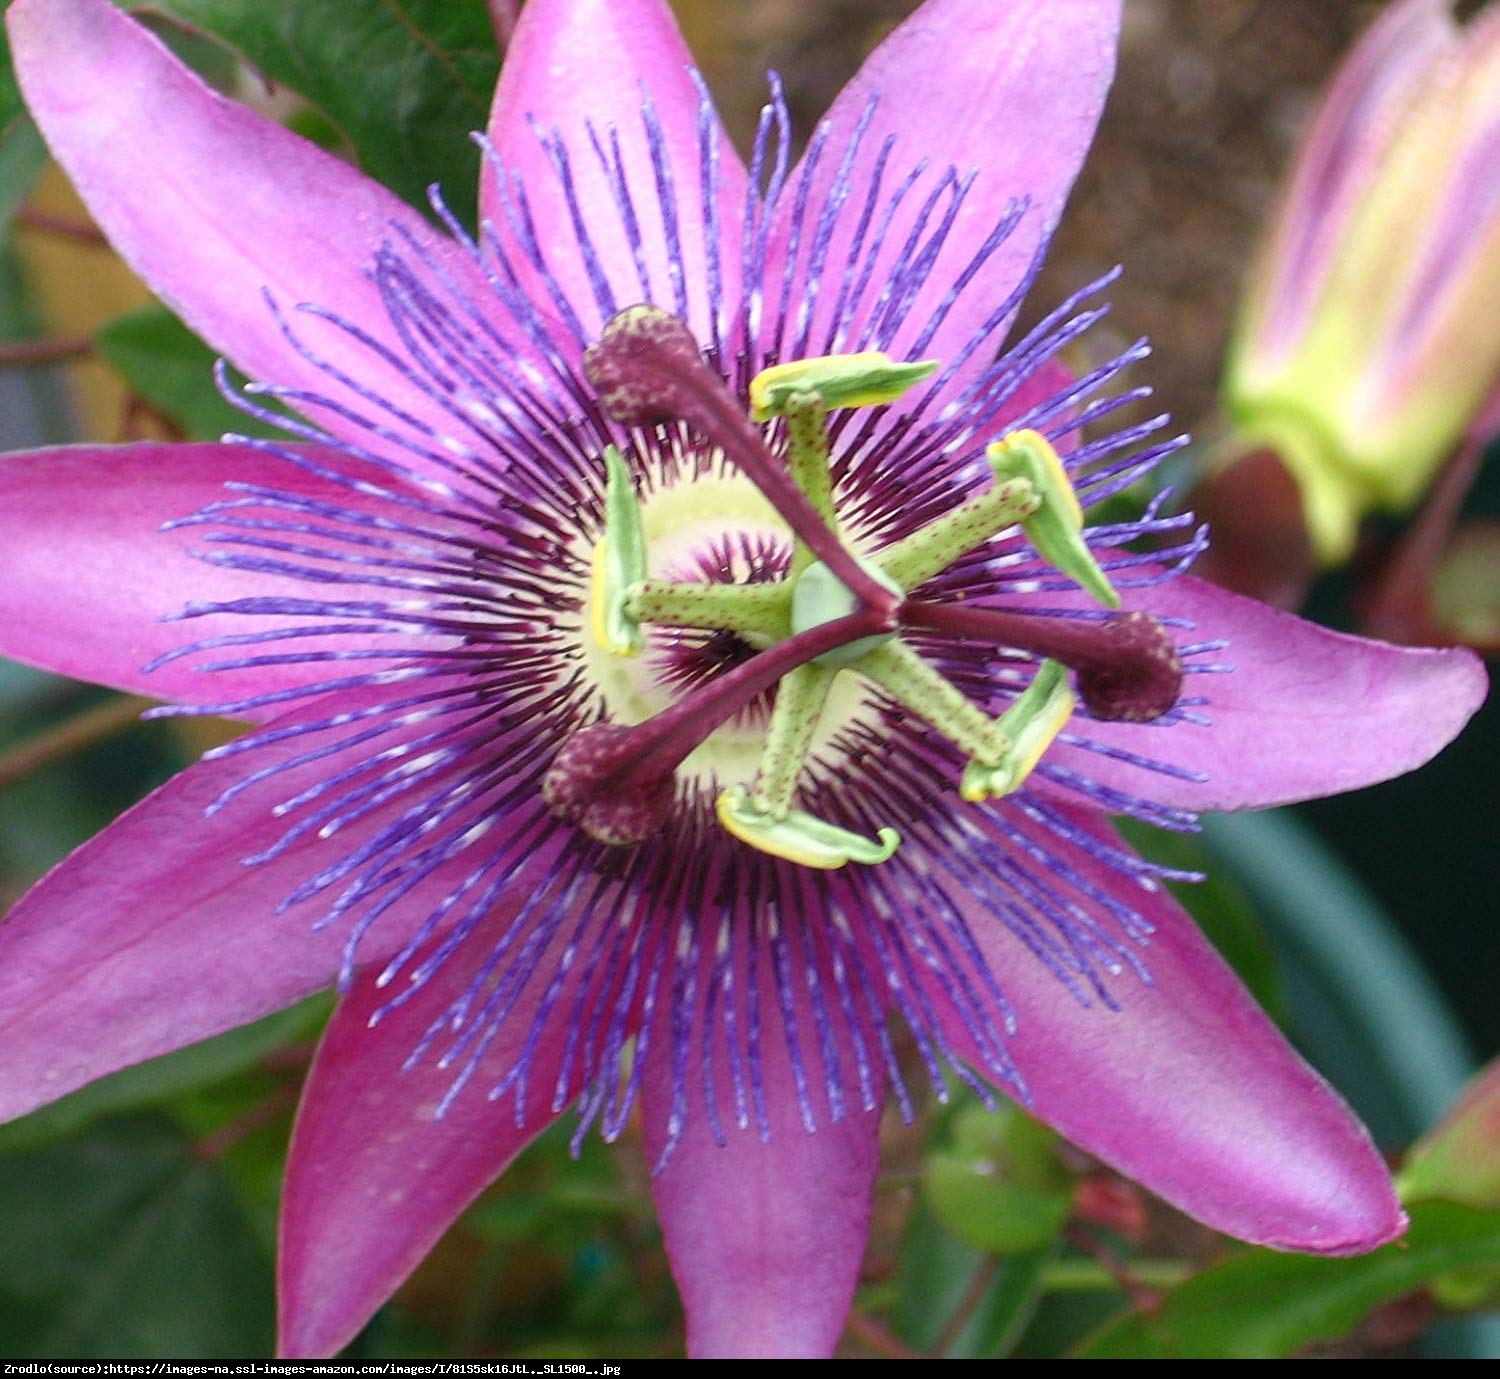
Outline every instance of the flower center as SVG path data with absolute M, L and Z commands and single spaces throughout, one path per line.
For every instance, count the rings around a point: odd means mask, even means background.
M 821 731 L 846 720 L 859 701 L 848 672 L 929 724 L 969 757 L 958 787 L 974 803 L 1019 789 L 1082 700 L 1094 717 L 1143 721 L 1164 714 L 1178 698 L 1182 675 L 1171 636 L 1149 613 L 1120 613 L 1118 596 L 1084 540 L 1082 514 L 1070 480 L 1052 445 L 1034 431 L 1013 432 L 988 448 L 991 486 L 903 538 L 869 554 L 857 555 L 841 530 L 833 498 L 827 420 L 829 409 L 890 403 L 936 368 L 932 362 L 897 363 L 875 352 L 777 365 L 752 381 L 750 416 L 705 359 L 685 325 L 654 307 L 635 307 L 617 316 L 585 357 L 585 371 L 614 419 L 637 429 L 684 421 L 739 471 L 663 489 L 642 505 L 621 452 L 607 449 L 603 533 L 594 548 L 588 652 L 612 718 L 577 732 L 559 752 L 543 786 L 550 807 L 601 841 L 628 846 L 659 831 L 675 808 L 677 771 L 695 755 L 730 785 L 716 799 L 717 820 L 733 836 L 765 852 L 818 869 L 887 859 L 900 841 L 894 828 L 867 838 L 795 808 L 799 780 Z M 1027 615 L 991 607 L 935 602 L 910 595 L 961 558 L 1019 526 L 1039 556 L 1112 611 L 1102 621 Z M 905 632 L 982 640 L 1041 658 L 1030 685 L 997 717 L 983 711 L 907 642 Z M 648 626 L 717 639 L 725 668 L 691 683 L 642 658 Z M 702 571 L 704 549 L 727 544 L 783 552 L 751 578 L 674 578 L 672 570 Z M 776 418 L 786 430 L 786 456 L 773 454 L 757 424 Z

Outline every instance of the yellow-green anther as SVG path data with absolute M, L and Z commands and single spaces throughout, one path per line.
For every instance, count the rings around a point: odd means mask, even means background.
M 769 645 L 790 635 L 792 589 L 787 581 L 771 581 L 743 584 L 709 582 L 689 583 L 648 578 L 634 584 L 626 591 L 625 608 L 628 617 L 640 622 L 676 627 L 714 629 L 737 633 L 756 646 Z
M 1119 608 L 1120 599 L 1083 539 L 1082 511 L 1075 490 L 1053 446 L 1036 431 L 1026 430 L 1012 433 L 987 448 L 987 456 L 997 481 L 1025 478 L 1033 484 L 1043 500 L 1037 511 L 1021 523 L 1038 554 L 1108 608 Z
M 808 566 L 795 580 L 793 591 L 791 625 L 794 634 L 810 630 L 858 611 L 858 602 L 850 589 L 820 561 Z M 894 637 L 894 632 L 883 632 L 848 643 L 817 658 L 817 663 L 834 668 L 847 665 Z M 860 560 L 858 564 L 879 583 L 899 596 L 903 591 L 872 562 Z
M 806 756 L 837 671 L 810 662 L 790 672 L 779 684 L 752 797 L 755 809 L 771 818 L 782 819 L 789 814 Z
M 1043 502 L 1028 479 L 1018 478 L 996 483 L 988 492 L 978 495 L 880 552 L 873 562 L 904 590 L 910 591 L 950 567 L 967 552 L 977 548 L 1003 530 L 1034 515 Z
M 861 659 L 855 669 L 961 749 L 982 762 L 999 766 L 1011 746 L 1002 722 L 991 717 L 913 650 L 897 641 L 874 649 Z
M 877 839 L 871 839 L 796 810 L 779 819 L 756 810 L 744 786 L 734 786 L 719 794 L 715 808 L 721 826 L 735 838 L 765 853 L 814 869 L 833 870 L 852 861 L 870 865 L 888 860 L 900 844 L 900 833 L 888 827 L 879 830 Z
M 1008 795 L 1021 787 L 1070 718 L 1077 703 L 1065 665 L 1048 659 L 1042 662 L 1029 686 L 1000 718 L 997 725 L 1010 742 L 1000 761 L 994 765 L 976 758 L 965 767 L 960 784 L 960 794 L 966 801 L 977 802 Z
M 638 622 L 627 609 L 628 590 L 646 576 L 646 547 L 639 506 L 626 464 L 617 447 L 608 446 L 603 454 L 606 468 L 605 529 L 594 550 L 590 597 L 590 627 L 595 641 L 606 650 L 620 656 L 637 656 L 646 644 Z
M 938 360 L 898 363 L 879 350 L 853 354 L 819 357 L 779 364 L 761 372 L 750 382 L 751 417 L 761 423 L 784 413 L 790 399 L 799 394 L 818 393 L 828 410 L 889 404 L 899 399 L 908 389 L 932 375 L 940 365 Z

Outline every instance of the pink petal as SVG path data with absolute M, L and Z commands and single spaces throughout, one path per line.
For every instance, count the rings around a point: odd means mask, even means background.
M 245 866 L 240 861 L 279 840 L 293 820 L 271 816 L 269 805 L 328 775 L 326 760 L 289 768 L 266 786 L 240 794 L 211 816 L 204 810 L 248 774 L 306 749 L 305 739 L 292 738 L 244 756 L 205 761 L 187 769 L 61 863 L 17 904 L 0 927 L 0 1121 L 12 1119 L 100 1076 L 260 1017 L 330 985 L 338 971 L 347 932 L 341 925 L 315 934 L 306 904 L 278 917 L 275 909 L 299 884 L 376 833 L 410 800 L 399 799 L 323 841 L 312 835 L 261 866 Z M 426 916 L 466 862 L 460 856 L 408 897 L 406 914 Z M 412 925 L 399 919 L 371 930 L 361 951 L 378 958 L 403 940 Z M 340 707 L 358 707 L 352 695 Z
M 717 158 L 717 187 L 706 203 L 702 190 L 703 146 L 700 125 L 701 95 L 689 72 L 694 63 L 664 0 L 528 0 L 514 33 L 492 109 L 489 134 L 499 162 L 515 176 L 540 234 L 547 267 L 580 319 L 585 340 L 592 340 L 613 310 L 648 300 L 681 314 L 703 343 L 722 336 L 727 323 L 722 304 L 738 302 L 740 275 L 740 240 L 746 184 L 745 170 L 714 116 L 706 133 Z M 507 206 L 494 165 L 487 165 L 481 184 L 481 208 L 520 269 L 525 259 L 510 228 L 517 207 Z M 645 274 L 642 281 L 612 175 L 604 170 L 591 134 L 608 156 L 612 132 L 617 132 L 630 203 L 639 225 Z M 663 213 L 644 112 L 648 100 L 657 118 L 674 195 L 669 213 Z M 611 301 L 598 302 L 587 256 L 571 229 L 580 215 Z M 562 180 L 538 135 L 563 139 L 575 199 L 571 204 Z M 527 271 L 534 295 L 543 292 L 538 274 Z M 687 297 L 685 310 L 673 287 L 676 280 Z M 705 222 L 717 216 L 717 235 Z
M 204 527 L 188 526 L 162 532 L 161 525 L 238 495 L 224 488 L 228 480 L 258 485 L 359 512 L 380 509 L 378 501 L 247 446 L 142 444 L 116 447 L 75 447 L 7 455 L 0 459 L 0 653 L 63 674 L 181 703 L 205 705 L 320 682 L 339 672 L 320 662 L 205 673 L 193 667 L 219 659 L 286 649 L 268 645 L 194 654 L 143 673 L 151 659 L 203 639 L 295 625 L 295 619 L 223 614 L 166 622 L 189 604 L 267 597 L 319 598 L 320 590 L 290 575 L 239 570 L 195 558 L 190 552 L 232 551 L 204 542 Z M 296 651 L 396 643 L 396 638 L 296 638 Z M 314 449 L 307 456 L 329 462 Z
M 895 358 L 920 355 L 951 362 L 964 355 L 963 379 L 989 364 L 1015 311 L 983 330 L 1017 287 L 1050 235 L 1092 139 L 1113 73 L 1120 5 L 1114 0 L 930 0 L 883 43 L 839 97 L 827 116 L 828 141 L 808 186 L 807 209 L 799 214 L 800 172 L 792 173 L 773 233 L 766 307 L 768 327 L 776 321 L 782 291 L 780 267 L 795 247 L 789 338 L 783 339 L 782 357 L 854 348 L 875 318 L 882 291 L 905 303 L 900 329 L 876 331 Z M 845 269 L 856 249 L 856 228 L 887 137 L 895 139 L 879 193 L 875 227 L 892 192 L 923 158 L 932 164 L 906 198 L 879 243 L 867 289 L 845 332 L 836 330 Z M 979 169 L 939 255 L 920 286 L 900 280 L 897 267 L 922 205 L 951 168 L 960 179 Z M 851 190 L 820 272 L 810 263 L 825 203 L 839 193 L 847 150 L 876 95 L 878 101 L 846 182 Z M 1015 198 L 1030 198 L 1026 215 L 954 302 L 947 299 Z M 927 224 L 923 243 L 941 221 L 949 202 L 944 198 Z M 875 233 L 873 226 L 855 260 L 863 266 Z M 798 314 L 804 299 L 812 305 L 805 323 Z
M 445 1230 L 525 1145 L 556 1118 L 551 1103 L 566 1031 L 556 1019 L 544 1026 L 520 1124 L 512 1097 L 491 1101 L 486 1094 L 516 1059 L 555 961 L 542 959 L 542 982 L 529 985 L 472 1079 L 439 1120 L 435 1112 L 463 1066 L 441 1069 L 436 1061 L 458 1035 L 449 1035 L 408 1070 L 403 1064 L 477 974 L 468 948 L 460 948 L 417 996 L 372 1026 L 371 1019 L 401 987 L 377 987 L 377 970 L 365 971 L 341 1003 L 327 1030 L 307 1082 L 293 1138 L 283 1201 L 279 1261 L 282 1355 L 299 1357 L 328 1356 L 345 1346 L 431 1249 Z M 533 887 L 519 882 L 487 923 L 492 939 L 502 932 Z M 555 848 L 535 864 L 540 873 L 554 861 Z
M 1257 808 L 1334 794 L 1392 778 L 1420 766 L 1453 740 L 1484 699 L 1488 680 L 1480 660 L 1470 651 L 1400 648 L 1331 631 L 1187 576 L 1158 585 L 1123 592 L 1125 605 L 1192 624 L 1176 631 L 1179 645 L 1227 639 L 1229 647 L 1190 658 L 1186 664 L 1234 666 L 1232 673 L 1189 674 L 1183 694 L 1207 699 L 1190 710 L 1212 720 L 1211 726 L 1187 722 L 1135 725 L 1074 718 L 1070 732 L 1109 751 L 1131 753 L 1160 764 L 1164 770 L 1149 770 L 1104 752 L 1059 742 L 1044 758 L 1104 785 L 1175 807 L 1203 811 Z M 1049 605 L 1071 602 L 1048 594 Z
M 145 281 L 199 333 L 253 378 L 338 395 L 338 386 L 290 347 L 262 297 L 267 289 L 316 352 L 440 428 L 454 423 L 436 404 L 424 403 L 411 383 L 332 326 L 294 310 L 311 302 L 356 323 L 381 342 L 396 344 L 378 289 L 366 275 L 374 250 L 399 227 L 469 287 L 477 277 L 464 254 L 441 237 L 412 209 L 341 160 L 206 87 L 155 38 L 106 0 L 17 0 L 7 15 L 17 74 L 30 108 L 55 154 L 113 244 Z M 324 411 L 323 420 L 346 436 L 365 434 Z
M 762 1049 L 763 1085 L 771 1140 L 763 1142 L 754 1123 L 742 1130 L 733 1122 L 733 1089 L 720 1059 L 717 1093 L 727 1143 L 718 1145 L 697 1092 L 696 1072 L 687 1073 L 688 1103 L 681 1138 L 651 1183 L 672 1268 L 687 1312 L 688 1354 L 695 1358 L 827 1357 L 842 1335 L 865 1251 L 879 1157 L 880 1110 L 863 1111 L 856 1100 L 839 1123 L 823 1122 L 811 1133 L 804 1126 L 782 1025 L 768 1020 Z M 649 1048 L 642 1086 L 642 1106 L 648 1150 L 656 1162 L 668 1141 L 674 1085 L 669 1035 L 662 1028 Z M 702 1044 L 700 1003 L 691 1030 L 681 1033 L 695 1061 Z M 775 995 L 767 978 L 763 1007 L 775 1011 Z M 805 1008 L 801 1028 L 813 1028 Z
M 972 931 L 1017 1013 L 1018 1029 L 1008 1046 L 1027 1084 L 1031 1111 L 1078 1145 L 1215 1229 L 1265 1246 L 1328 1254 L 1358 1253 L 1399 1235 L 1405 1224 L 1382 1159 L 1345 1105 L 1288 1045 L 1178 905 L 1161 890 L 1147 890 L 1012 807 L 1008 817 L 1087 883 L 1117 896 L 1156 927 L 1138 953 L 1150 975 L 1149 985 L 1129 970 L 1106 981 L 1120 1009 L 1113 1012 L 1096 998 L 1087 1009 L 980 902 L 960 894 Z M 1104 848 L 1124 848 L 1114 831 L 1095 814 L 1064 811 L 1068 821 Z M 1064 896 L 1098 913 L 1099 904 L 1058 878 Z M 963 1022 L 950 1017 L 948 1034 L 961 1049 L 969 1042 Z

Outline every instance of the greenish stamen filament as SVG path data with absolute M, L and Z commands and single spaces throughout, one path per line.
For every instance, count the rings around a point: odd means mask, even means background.
M 791 810 L 799 778 L 837 671 L 814 662 L 791 672 L 780 683 L 752 796 L 753 803 L 758 811 L 777 820 L 784 820 Z
M 627 467 L 617 447 L 606 448 L 605 533 L 595 547 L 590 605 L 590 624 L 595 640 L 615 655 L 636 656 L 644 649 L 644 638 L 637 620 L 627 609 L 627 590 L 645 576 L 647 555 L 639 507 Z
M 946 570 L 960 557 L 979 547 L 1008 527 L 1034 516 L 1043 501 L 1028 480 L 1020 478 L 1003 481 L 877 554 L 873 563 L 907 592 Z
M 853 667 L 906 708 L 929 723 L 968 755 L 992 767 L 1001 763 L 1010 744 L 997 720 L 990 717 L 911 648 L 893 641 L 865 655 Z
M 840 534 L 833 501 L 829 441 L 826 428 L 828 409 L 819 394 L 798 392 L 786 399 L 783 413 L 786 419 L 788 447 L 788 466 L 793 480 L 836 538 Z M 789 576 L 794 580 L 817 559 L 816 554 L 800 537 L 794 544 Z
M 647 578 L 634 584 L 627 590 L 624 607 L 631 617 L 641 622 L 676 628 L 718 629 L 735 633 L 755 646 L 769 645 L 791 635 L 792 588 L 788 580 L 744 584 L 690 583 Z

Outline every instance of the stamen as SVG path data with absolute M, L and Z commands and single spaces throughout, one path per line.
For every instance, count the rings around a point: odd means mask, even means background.
M 789 814 L 801 771 L 836 672 L 830 668 L 814 663 L 792 671 L 779 686 L 753 795 L 756 811 L 783 820 Z
M 1045 501 L 1027 478 L 1017 478 L 998 482 L 989 491 L 969 500 L 877 554 L 875 564 L 902 589 L 911 590 L 946 570 L 960 558 L 1007 528 L 1034 517 Z
M 752 420 L 762 422 L 787 413 L 791 400 L 801 394 L 817 394 L 828 410 L 885 405 L 899 400 L 911 387 L 931 376 L 939 366 L 937 359 L 898 364 L 881 350 L 792 361 L 763 370 L 751 381 L 749 392 Z
M 606 327 L 602 338 L 585 352 L 584 370 L 610 415 L 627 426 L 646 427 L 681 419 L 703 432 L 755 484 L 793 530 L 888 627 L 893 620 L 897 599 L 866 573 L 830 531 L 809 500 L 798 489 L 721 378 L 704 360 L 694 337 L 682 322 L 656 307 L 638 306 L 617 314 Z
M 629 587 L 624 607 L 631 619 L 672 627 L 711 629 L 735 633 L 755 645 L 770 645 L 766 639 L 779 640 L 790 634 L 792 587 L 787 581 L 764 581 L 745 584 L 693 583 L 648 579 Z
M 826 428 L 828 406 L 818 393 L 796 393 L 785 399 L 784 414 L 787 418 L 788 466 L 793 481 L 823 519 L 826 526 L 837 538 L 839 530 L 833 499 L 829 439 Z M 789 570 L 790 578 L 795 579 L 815 561 L 815 554 L 805 542 L 798 540 L 795 544 Z
M 987 454 L 997 480 L 1025 478 L 1043 499 L 1038 509 L 1021 523 L 1027 535 L 1041 557 L 1077 583 L 1106 607 L 1118 608 L 1121 600 L 1083 540 L 1083 517 L 1078 498 L 1056 452 L 1046 438 L 1034 431 L 1017 431 L 988 447 Z
M 636 656 L 644 649 L 645 641 L 637 620 L 629 612 L 627 592 L 644 578 L 646 571 L 646 549 L 639 508 L 627 467 L 617 447 L 608 446 L 604 454 L 607 476 L 605 496 L 605 530 L 594 550 L 590 596 L 590 628 L 596 642 L 607 651 L 620 656 Z
M 1173 707 L 1181 692 L 1183 669 L 1171 634 L 1161 622 L 1140 610 L 1117 614 L 1101 622 L 1024 615 L 1003 610 L 908 599 L 902 607 L 901 619 L 904 624 L 1026 651 L 1064 663 L 1076 672 L 1081 699 L 1094 717 L 1108 721 L 1147 722 L 1160 717 Z
M 960 785 L 960 795 L 971 803 L 1012 794 L 1024 784 L 1045 752 L 1067 724 L 1077 703 L 1067 680 L 1066 668 L 1058 661 L 1045 660 L 1038 669 L 1031 683 L 998 721 L 998 728 L 1009 744 L 998 765 L 993 766 L 974 760 L 965 768 Z
M 757 811 L 744 786 L 735 786 L 721 793 L 715 805 L 720 823 L 730 834 L 760 851 L 818 870 L 835 870 L 854 860 L 871 866 L 891 859 L 900 843 L 900 835 L 894 828 L 880 828 L 877 842 L 795 809 L 780 818 Z
M 895 641 L 868 654 L 856 669 L 907 709 L 936 728 L 946 738 L 976 760 L 994 768 L 1002 762 L 1010 743 L 997 723 L 911 648 Z

